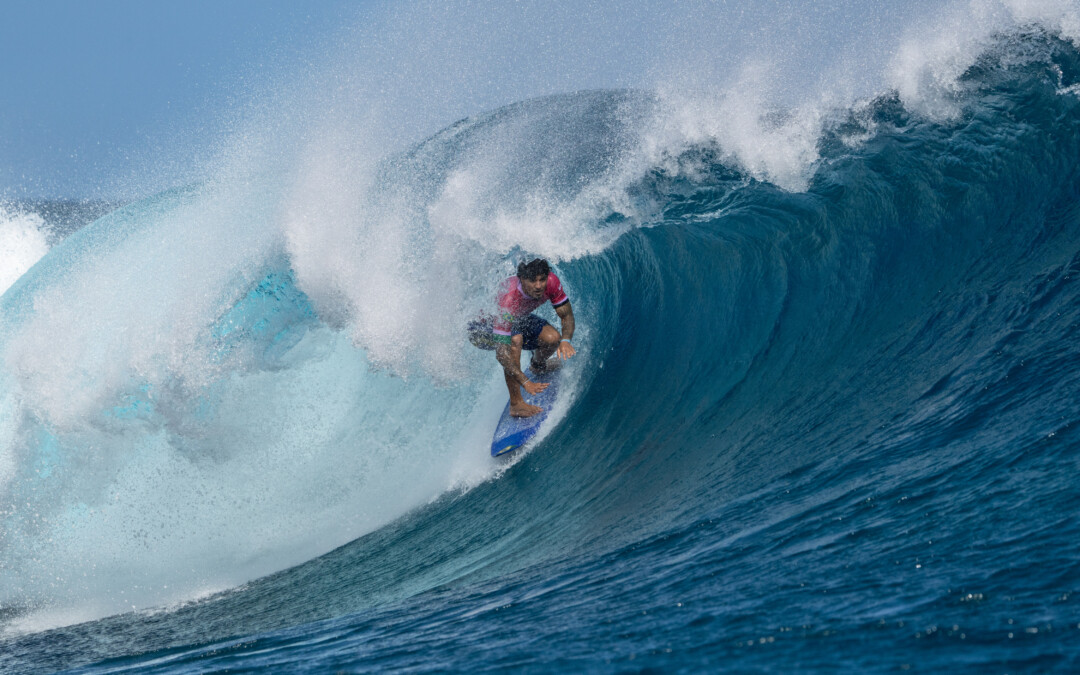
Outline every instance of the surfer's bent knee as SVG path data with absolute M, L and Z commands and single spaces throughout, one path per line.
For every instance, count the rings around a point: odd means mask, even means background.
M 556 346 L 558 344 L 561 337 L 560 333 L 551 325 L 548 325 L 543 328 L 538 337 L 538 341 L 542 343 L 546 347 Z

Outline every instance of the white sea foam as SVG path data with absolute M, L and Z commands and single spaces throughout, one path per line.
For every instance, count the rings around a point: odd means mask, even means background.
M 1020 28 L 1038 26 L 1080 46 L 1080 6 L 1071 1 L 1039 0 L 969 0 L 951 3 L 946 9 L 928 15 L 907 30 L 888 71 L 888 82 L 899 94 L 906 107 L 925 115 L 937 118 L 948 118 L 960 111 L 955 97 L 961 76 L 989 46 L 996 36 Z
M 275 204 L 261 190 L 233 192 L 211 187 L 169 204 L 134 205 L 125 210 L 137 227 L 113 220 L 112 224 L 124 237 L 83 238 L 65 275 L 38 290 L 32 316 L 23 317 L 2 348 L 5 366 L 0 403 L 4 504 L 18 504 L 5 525 L 0 600 L 5 604 L 37 603 L 43 608 L 18 624 L 30 628 L 190 599 L 211 589 L 228 588 L 323 553 L 389 521 L 460 483 L 473 484 L 494 467 L 462 458 L 480 448 L 472 444 L 475 388 L 489 384 L 495 374 L 458 388 L 438 388 L 371 369 L 365 353 L 330 328 L 314 328 L 271 369 L 233 357 L 223 361 L 208 338 L 213 325 L 281 251 L 281 224 L 274 221 Z
M 745 55 L 719 68 L 714 49 L 680 51 L 656 72 L 652 87 L 661 97 L 659 113 L 643 131 L 639 167 L 659 168 L 669 173 L 693 175 L 697 165 L 683 161 L 685 150 L 712 146 L 726 163 L 754 177 L 793 191 L 804 190 L 819 158 L 817 144 L 824 126 L 835 113 L 861 106 L 866 100 L 890 90 L 897 92 L 908 110 L 933 118 L 948 118 L 959 112 L 960 77 L 1001 36 L 1026 27 L 1039 27 L 1080 45 L 1080 8 L 1074 0 L 963 0 L 945 4 L 908 2 L 908 12 L 895 16 L 908 19 L 901 31 L 887 18 L 831 32 L 837 53 L 830 60 L 806 49 L 815 40 L 816 22 L 797 17 L 804 24 L 793 33 L 784 27 L 763 27 L 753 33 L 761 43 L 747 46 Z M 851 10 L 839 13 L 836 18 L 855 15 Z
M 729 86 L 709 91 L 688 92 L 673 90 L 662 91 L 665 108 L 645 135 L 644 155 L 648 163 L 674 175 L 695 173 L 698 166 L 681 161 L 684 153 L 695 148 L 716 147 L 720 159 L 756 178 L 770 181 L 787 190 L 798 191 L 805 188 L 814 164 L 818 158 L 817 144 L 829 106 L 822 100 L 807 101 L 790 108 L 777 108 L 770 94 L 770 67 L 763 63 L 747 64 L 739 78 Z
M 19 316 L 0 344 L 0 498 L 14 509 L 4 513 L 0 604 L 40 606 L 17 624 L 31 630 L 121 611 L 180 602 L 303 562 L 386 523 L 456 486 L 476 484 L 496 468 L 475 441 L 475 419 L 487 421 L 476 394 L 498 376 L 493 368 L 476 378 L 456 378 L 456 387 L 434 386 L 428 374 L 402 380 L 408 360 L 394 361 L 393 341 L 404 335 L 413 346 L 431 332 L 409 312 L 458 318 L 458 307 L 439 305 L 446 297 L 417 298 L 413 290 L 445 285 L 445 277 L 420 286 L 407 276 L 412 231 L 394 219 L 394 201 L 352 204 L 346 199 L 362 178 L 359 169 L 345 185 L 293 158 L 290 146 L 249 132 L 236 149 L 226 149 L 214 178 L 193 190 L 129 206 L 55 249 L 67 262 L 58 273 L 30 288 L 32 312 Z M 221 352 L 214 325 L 288 249 L 311 288 L 320 288 L 319 269 L 365 284 L 351 296 L 344 332 L 316 326 L 274 364 L 264 364 L 242 350 Z M 295 190 L 282 189 L 298 172 L 266 170 L 282 164 L 300 168 L 322 210 L 298 211 L 305 178 Z M 372 230 L 356 232 L 354 214 L 374 213 Z M 297 228 L 298 219 L 316 219 L 331 229 Z M 391 350 L 383 360 L 368 355 L 366 344 Z M 439 328 L 461 343 L 456 323 Z
M 47 224 L 39 215 L 0 204 L 0 296 L 48 251 Z

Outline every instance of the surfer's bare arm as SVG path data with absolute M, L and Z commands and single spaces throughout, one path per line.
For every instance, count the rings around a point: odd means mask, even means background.
M 548 383 L 539 383 L 530 381 L 520 368 L 520 349 L 516 349 L 511 345 L 501 345 L 496 346 L 496 358 L 508 376 L 522 386 L 529 394 L 533 395 L 541 392 L 548 387 Z
M 571 342 L 572 337 L 575 329 L 575 323 L 571 302 L 567 302 L 554 309 L 561 320 L 561 340 L 557 351 L 558 355 L 561 359 L 568 359 L 575 355 L 576 351 Z

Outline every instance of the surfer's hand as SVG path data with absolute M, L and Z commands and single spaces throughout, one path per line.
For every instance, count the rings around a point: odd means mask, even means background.
M 549 383 L 540 383 L 527 380 L 522 386 L 525 390 L 525 391 L 531 395 L 537 394 L 545 390 L 549 385 Z
M 576 351 L 572 344 L 568 341 L 562 341 L 559 345 L 557 352 L 560 359 L 568 359 L 575 355 Z

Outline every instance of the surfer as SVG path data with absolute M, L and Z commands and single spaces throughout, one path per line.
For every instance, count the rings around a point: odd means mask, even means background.
M 531 381 L 520 368 L 521 350 L 533 351 L 529 366 L 535 374 L 543 373 L 558 367 L 558 363 L 548 364 L 548 358 L 557 353 L 560 359 L 569 359 L 577 353 L 571 342 L 575 327 L 574 315 L 568 298 L 562 288 L 559 278 L 552 272 L 546 260 L 538 258 L 518 265 L 517 276 L 507 278 L 499 287 L 496 316 L 480 318 L 469 325 L 470 341 L 478 347 L 495 350 L 497 360 L 503 368 L 510 399 L 510 415 L 516 417 L 529 417 L 540 413 L 542 408 L 525 402 L 521 391 L 523 387 L 531 396 L 543 391 L 550 385 Z M 561 323 L 561 332 L 532 312 L 550 300 Z

